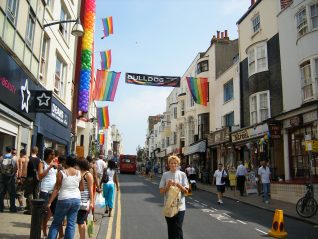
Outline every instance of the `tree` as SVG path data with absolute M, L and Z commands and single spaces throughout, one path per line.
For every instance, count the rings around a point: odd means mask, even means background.
M 142 162 L 143 161 L 144 153 L 144 148 L 141 148 L 139 144 L 137 148 L 136 147 L 137 155 L 137 160 L 138 162 Z

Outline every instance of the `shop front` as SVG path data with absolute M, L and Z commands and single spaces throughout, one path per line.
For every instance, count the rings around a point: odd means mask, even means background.
M 52 148 L 59 151 L 59 153 L 65 155 L 69 154 L 71 143 L 71 133 L 70 129 L 71 125 L 70 122 L 71 112 L 61 103 L 54 96 L 52 99 L 52 108 L 51 113 L 37 113 L 36 118 L 34 130 L 34 134 L 33 143 L 40 148 L 40 154 L 42 157 L 43 150 L 46 148 Z
M 227 169 L 231 168 L 236 165 L 235 164 L 235 153 L 233 149 L 232 144 L 230 141 L 230 131 L 229 127 L 226 127 L 211 133 L 208 136 L 208 151 L 210 156 L 208 166 L 209 164 L 209 171 L 210 171 L 214 172 L 217 168 L 217 164 L 222 163 Z
M 260 164 L 260 161 L 264 160 L 268 162 L 268 165 L 271 169 L 272 177 L 276 178 L 278 172 L 282 173 L 284 169 L 283 164 L 283 144 L 282 139 L 276 137 L 281 134 L 279 129 L 275 135 L 275 141 L 272 137 L 269 130 L 270 129 L 269 125 L 273 125 L 274 124 L 264 123 L 255 126 L 242 129 L 235 131 L 231 133 L 231 139 L 234 149 L 235 157 L 236 161 L 242 161 L 248 169 L 256 172 Z
M 33 124 L 35 119 L 35 115 L 32 111 L 33 105 L 30 91 L 38 89 L 36 85 L 19 65 L 15 62 L 13 58 L 6 53 L 4 49 L 0 48 L 0 124 L 0 153 L 3 153 L 6 146 L 15 147 L 18 151 L 23 148 L 26 149 L 28 154 L 30 153 L 31 139 Z
M 197 176 L 199 180 L 202 180 L 203 172 L 207 171 L 208 167 L 207 163 L 206 148 L 207 142 L 206 140 L 202 140 L 200 141 L 195 143 L 189 146 L 184 147 L 183 152 L 183 153 L 186 158 L 186 164 L 192 164 L 196 170 Z

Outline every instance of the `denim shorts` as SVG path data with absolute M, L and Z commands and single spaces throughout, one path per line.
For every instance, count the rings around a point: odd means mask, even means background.
M 80 224 L 81 225 L 85 223 L 87 219 L 88 213 L 88 211 L 84 210 L 79 210 L 77 216 L 77 224 Z

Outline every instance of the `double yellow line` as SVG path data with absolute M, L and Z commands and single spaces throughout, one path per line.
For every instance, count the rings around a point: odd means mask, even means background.
M 117 193 L 117 200 L 115 201 L 114 206 L 115 209 L 116 207 L 116 201 L 117 201 L 118 205 L 117 208 L 117 212 L 116 216 L 117 216 L 116 224 L 115 239 L 120 239 L 121 237 L 121 196 L 120 189 Z M 112 237 L 113 223 L 114 217 L 114 213 L 113 211 L 113 216 L 109 218 L 108 226 L 107 230 L 106 239 L 111 239 Z M 118 185 L 119 187 L 119 182 Z

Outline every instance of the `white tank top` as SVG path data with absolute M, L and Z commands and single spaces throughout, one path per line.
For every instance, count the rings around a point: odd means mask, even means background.
M 58 200 L 73 199 L 81 199 L 80 189 L 79 188 L 79 184 L 81 180 L 81 175 L 80 171 L 76 170 L 76 174 L 73 176 L 68 175 L 67 176 L 66 171 L 62 170 L 61 172 L 63 176 L 61 188 L 60 188 L 58 196 Z
M 114 182 L 114 178 L 115 170 L 112 170 L 108 168 L 107 170 L 107 174 L 109 177 L 109 182 L 108 180 L 107 184 L 113 184 Z
M 47 192 L 45 193 L 51 192 L 53 191 L 56 181 L 56 179 L 57 169 L 51 168 L 48 173 L 41 181 L 40 187 L 40 191 Z M 48 170 L 46 169 L 50 166 L 44 161 L 42 161 L 44 165 L 44 170 L 42 171 Z

